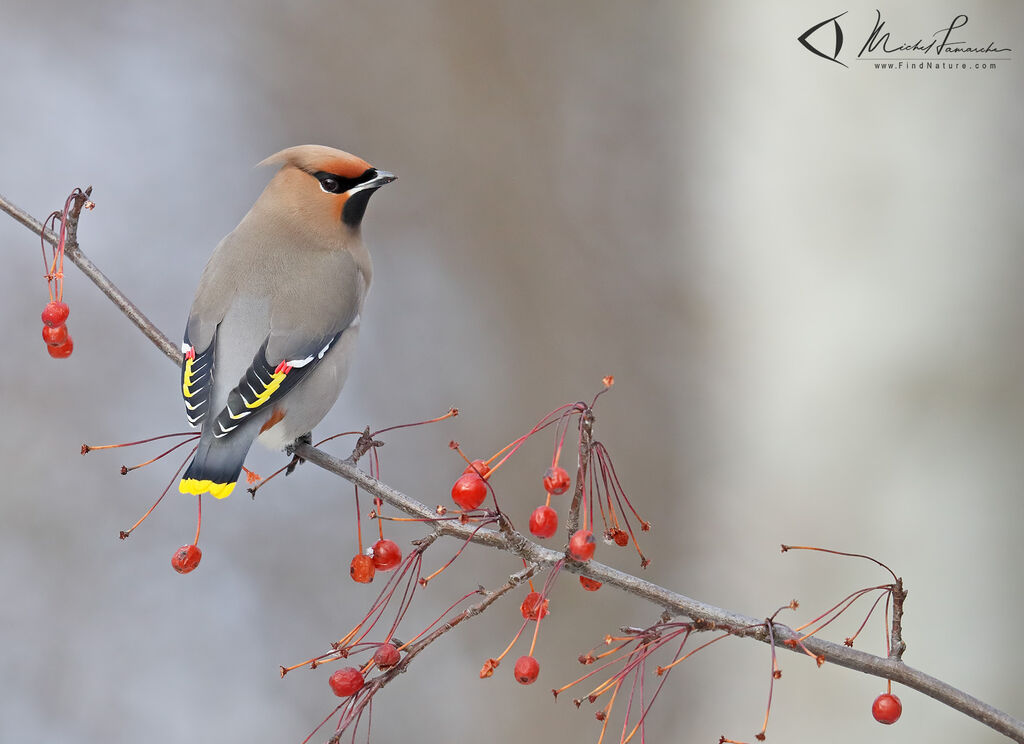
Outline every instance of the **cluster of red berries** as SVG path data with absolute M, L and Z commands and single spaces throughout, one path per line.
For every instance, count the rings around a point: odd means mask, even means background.
M 534 536 L 544 539 L 552 537 L 558 529 L 558 515 L 555 509 L 550 506 L 550 496 L 566 493 L 571 485 L 571 479 L 565 468 L 555 465 L 547 469 L 543 478 L 543 485 L 548 495 L 546 503 L 537 507 L 532 513 L 529 520 L 529 530 Z M 586 562 L 593 557 L 596 547 L 596 541 L 592 531 L 588 529 L 579 529 L 571 536 L 568 548 L 569 555 L 577 561 Z M 601 583 L 585 577 L 580 577 L 580 583 L 587 591 L 595 591 L 601 587 Z
M 558 526 L 558 515 L 555 509 L 550 506 L 550 496 L 563 494 L 568 490 L 571 484 L 570 476 L 564 468 L 556 465 L 547 469 L 543 478 L 543 485 L 547 494 L 546 503 L 537 507 L 532 513 L 529 520 L 529 530 L 534 536 L 544 539 L 552 537 L 556 533 Z
M 382 538 L 375 543 L 367 553 L 358 553 L 352 560 L 350 566 L 350 577 L 358 583 L 371 583 L 377 570 L 388 571 L 399 565 L 402 560 L 402 550 L 394 541 Z
M 69 357 L 73 350 L 73 342 L 66 325 L 69 314 L 69 306 L 61 301 L 51 301 L 46 306 L 41 315 L 43 323 L 42 336 L 51 357 L 60 359 Z
M 365 684 L 364 669 L 353 667 L 345 667 L 334 672 L 328 680 L 330 686 L 335 695 L 339 697 L 351 697 L 361 690 Z M 373 657 L 373 662 L 379 669 L 384 670 L 390 669 L 399 663 L 401 657 L 399 649 L 391 642 L 385 642 L 378 645 Z
M 531 534 L 542 539 L 548 539 L 556 534 L 559 524 L 558 512 L 551 505 L 551 497 L 567 493 L 573 483 L 568 472 L 556 463 L 545 471 L 542 481 L 546 494 L 546 501 L 534 509 L 529 518 L 528 527 Z M 451 493 L 453 501 L 466 512 L 479 508 L 487 497 L 488 490 L 487 479 L 494 469 L 489 466 L 487 461 L 479 459 L 470 461 L 453 485 Z M 584 527 L 571 536 L 568 547 L 568 556 L 579 562 L 589 561 L 595 553 L 596 541 L 593 531 Z M 620 546 L 627 544 L 630 536 L 623 530 L 616 527 L 606 531 L 605 536 L 608 540 Z M 580 576 L 580 584 L 588 591 L 596 591 L 602 586 L 601 582 Z

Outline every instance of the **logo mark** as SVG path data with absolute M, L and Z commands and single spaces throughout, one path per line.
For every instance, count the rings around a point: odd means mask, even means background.
M 849 12 L 845 10 L 843 13 L 823 21 L 811 27 L 797 39 L 805 49 L 818 56 L 846 67 L 849 67 L 844 63 L 837 59 L 843 46 L 844 35 L 837 19 Z M 832 24 L 832 30 L 834 38 L 834 50 L 831 54 L 825 53 L 810 43 L 809 38 L 828 24 Z M 822 34 L 827 35 L 827 31 Z

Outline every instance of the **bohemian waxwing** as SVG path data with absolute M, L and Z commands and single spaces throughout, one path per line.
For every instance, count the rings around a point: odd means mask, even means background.
M 282 448 L 313 429 L 333 406 L 344 383 L 359 328 L 360 316 L 373 271 L 370 256 L 361 239 L 360 224 L 371 194 L 397 178 L 348 153 L 324 146 L 306 145 L 283 150 L 262 162 L 281 166 L 241 223 L 215 248 L 199 283 L 184 335 L 181 385 L 189 423 L 202 429 L 197 451 L 179 485 L 180 492 L 227 497 L 234 488 L 250 446 L 257 437 L 270 447 Z

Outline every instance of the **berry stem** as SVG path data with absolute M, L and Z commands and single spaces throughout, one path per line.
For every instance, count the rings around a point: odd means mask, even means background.
M 559 418 L 555 433 L 556 445 L 552 460 L 552 468 L 558 465 L 561 453 L 568 430 L 571 413 L 567 411 Z
M 476 526 L 471 535 L 467 537 L 458 550 L 447 562 L 428 576 L 420 580 L 420 585 L 425 586 L 433 579 L 451 565 L 461 554 L 466 547 L 472 542 L 473 538 L 480 529 L 487 525 L 495 522 L 496 518 L 491 517 L 481 522 Z
M 880 594 L 872 605 L 867 614 L 855 633 L 844 641 L 846 646 L 852 646 L 855 640 L 866 625 L 871 616 L 881 600 L 883 596 L 891 596 L 887 593 L 883 594 Z M 888 652 L 888 645 L 887 647 L 887 654 Z
M 357 528 L 358 551 L 361 555 L 363 552 L 363 543 L 361 531 L 361 512 L 359 504 L 359 487 L 354 485 L 355 497 L 355 505 Z
M 364 433 L 361 431 L 347 431 L 345 432 L 341 432 L 328 437 L 315 443 L 314 446 L 319 447 L 325 443 L 344 436 L 358 436 Z
M 518 640 L 529 621 L 529 618 L 525 618 L 512 640 L 500 655 L 496 657 L 495 662 L 500 662 L 510 651 Z
M 795 546 L 782 544 L 781 548 L 784 553 L 790 550 L 804 550 L 820 552 L 847 557 L 861 558 L 872 562 L 883 568 L 891 574 L 895 582 L 898 578 L 892 570 L 887 565 L 876 559 L 870 556 L 862 554 L 846 552 L 810 546 Z
M 123 466 L 121 471 L 123 475 L 151 464 L 168 455 L 183 446 L 199 438 L 200 434 L 191 434 L 189 438 L 185 439 L 171 447 L 171 448 L 152 458 L 136 465 L 129 467 Z
M 418 634 L 398 647 L 400 651 L 405 650 L 429 632 L 443 620 L 447 615 L 451 611 L 471 597 L 475 596 L 479 594 L 479 590 L 475 590 L 466 594 L 454 602 L 439 615 L 434 621 Z
M 168 438 L 177 437 L 187 437 L 194 438 L 198 436 L 197 432 L 190 431 L 161 435 L 131 442 L 103 445 L 93 445 L 83 444 L 80 453 L 84 455 L 92 451 L 134 446 Z
M 620 688 L 622 680 L 619 678 L 615 685 L 613 692 L 609 700 L 604 709 L 605 714 L 603 718 L 601 730 L 597 744 L 602 744 L 603 739 L 609 722 L 611 710 L 614 704 L 615 699 Z
M 374 502 L 374 509 L 377 516 L 378 525 L 379 529 L 379 539 L 382 540 L 384 539 L 383 533 L 382 520 L 378 517 L 380 516 L 380 512 L 383 506 L 383 501 L 378 497 L 374 497 L 373 504 Z
M 197 523 L 195 535 L 193 542 L 193 545 L 197 545 L 200 533 L 202 517 L 202 496 L 201 493 L 198 497 L 198 506 Z
M 782 674 L 777 662 L 773 620 L 769 618 L 765 622 L 769 637 L 770 654 L 771 662 L 771 670 L 769 684 L 768 696 L 765 715 L 762 727 L 759 733 L 754 736 L 757 740 L 764 740 L 765 736 L 770 714 L 775 679 Z
M 727 631 L 722 634 L 693 649 L 681 657 L 678 658 L 666 666 L 659 666 L 656 674 L 661 675 L 670 670 L 678 664 L 684 661 L 691 656 L 703 649 L 733 634 L 731 631 Z
M 443 421 L 458 416 L 459 412 L 458 408 L 452 407 L 444 414 L 440 416 L 426 420 L 417 422 L 395 425 L 384 428 L 375 432 L 370 436 L 376 437 L 384 433 L 401 429 L 426 425 Z
M 836 619 L 864 595 L 876 590 L 889 590 L 891 585 L 882 585 L 880 586 L 870 587 L 859 590 L 847 596 L 824 613 L 799 627 L 793 628 L 795 632 L 802 633 L 808 627 L 822 620 L 819 626 L 801 636 L 801 641 L 817 633 Z
M 533 656 L 539 632 L 539 629 L 542 618 L 547 614 L 543 610 L 543 598 L 538 605 L 537 619 L 536 617 L 535 628 L 528 655 Z
M 161 494 L 157 499 L 141 518 L 136 521 L 128 530 L 121 531 L 120 535 L 120 539 L 126 539 L 141 523 L 147 519 L 168 492 L 173 484 L 177 481 L 178 477 L 199 446 L 195 446 L 188 454 L 176 471 Z
M 563 416 L 570 415 L 572 410 L 578 410 L 580 404 L 575 403 L 561 406 L 548 413 L 526 433 L 522 435 L 506 446 L 485 462 L 490 468 L 488 477 L 509 459 L 522 445 L 527 439 L 542 430 L 560 421 Z M 490 462 L 504 454 L 496 465 L 490 466 Z M 559 418 L 551 418 L 557 413 Z

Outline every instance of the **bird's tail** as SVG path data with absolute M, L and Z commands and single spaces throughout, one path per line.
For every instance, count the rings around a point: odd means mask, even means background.
M 179 492 L 197 495 L 207 492 L 219 499 L 229 496 L 236 484 L 249 449 L 254 439 L 256 432 L 252 429 L 253 436 L 247 436 L 249 431 L 239 430 L 230 437 L 219 440 L 208 434 L 201 438 L 196 452 L 189 466 L 179 484 Z

